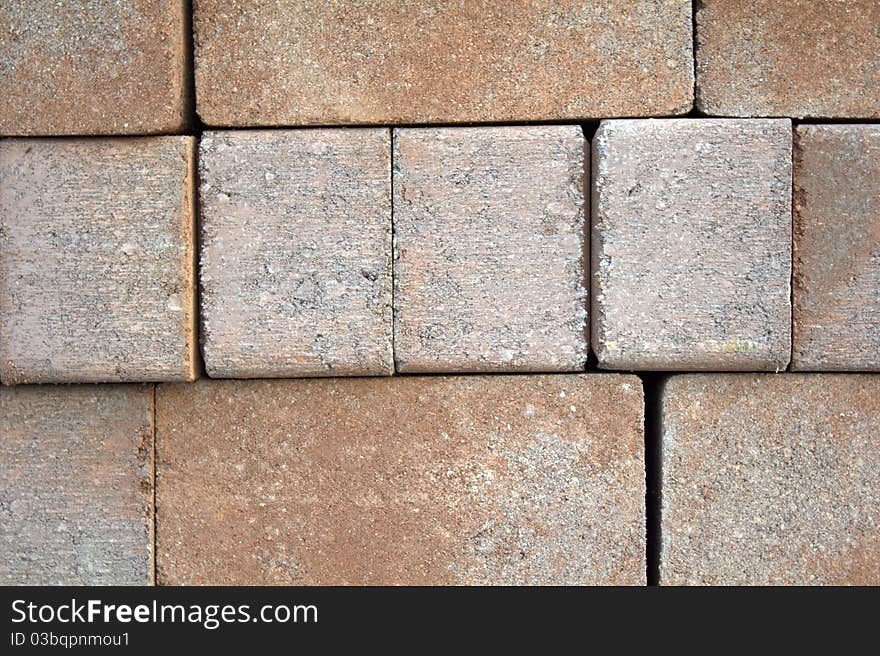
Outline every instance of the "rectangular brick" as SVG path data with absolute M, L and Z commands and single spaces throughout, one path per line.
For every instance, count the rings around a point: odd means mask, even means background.
M 800 125 L 795 130 L 793 339 L 792 370 L 880 371 L 880 125 Z
M 16 0 L 4 3 L 0 19 L 0 89 L 0 135 L 154 134 L 180 131 L 188 127 L 192 107 L 187 5 L 184 0 L 68 0 L 51 3 L 40 0 Z
M 504 127 L 398 129 L 394 131 L 395 355 L 398 372 L 509 371 L 583 371 L 587 358 L 584 211 L 584 178 L 585 140 L 579 126 Z
M 687 0 L 579 2 L 570 3 L 505 1 L 451 3 L 432 1 L 427 2 L 248 0 L 200 0 L 194 6 L 198 114 L 208 126 L 245 126 L 483 122 L 542 120 L 573 120 L 591 117 L 683 114 L 691 110 L 693 91 L 691 3 Z
M 200 145 L 201 271 L 202 336 L 206 370 L 211 377 L 264 377 L 393 374 L 391 251 L 391 175 L 390 130 L 377 128 L 228 132 L 206 132 Z
M 32 386 L 0 389 L 0 582 L 4 585 L 149 585 L 153 578 L 153 490 L 153 389 L 149 386 Z
M 157 570 L 160 584 L 645 584 L 643 394 L 637 377 L 612 375 L 557 375 L 553 376 L 425 377 L 244 381 L 202 381 L 188 385 L 161 385 L 157 397 Z
M 880 584 L 880 382 L 880 377 L 864 375 L 696 375 L 673 377 L 662 390 L 662 508 L 660 584 L 765 585 Z
M 193 138 L 187 137 L 151 137 L 143 138 L 43 140 L 12 139 L 0 142 L 0 376 L 4 383 L 193 380 L 196 375 L 196 315 L 194 304 Z
M 680 120 L 604 120 L 593 141 L 592 302 L 592 344 L 601 368 L 660 370 L 777 370 L 786 368 L 790 357 L 791 193 L 791 129 L 789 120 L 684 119 Z
M 710 115 L 867 118 L 880 117 L 880 29 L 880 3 L 874 0 L 701 0 L 696 3 L 696 103 L 698 109 Z

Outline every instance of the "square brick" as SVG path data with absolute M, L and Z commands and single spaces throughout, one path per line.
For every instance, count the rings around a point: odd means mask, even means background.
M 880 125 L 800 125 L 795 129 L 793 345 L 792 370 L 880 371 Z
M 390 132 L 385 128 L 226 132 L 205 132 L 200 146 L 201 270 L 203 345 L 206 370 L 211 377 L 273 377 L 393 374 L 392 331 Z
M 660 584 L 761 585 L 806 585 L 880 585 L 880 377 L 865 375 L 679 375 L 666 382 L 662 392 L 662 506 Z
M 157 573 L 160 584 L 645 584 L 645 554 L 643 396 L 639 379 L 630 376 L 592 375 L 349 378 L 258 381 L 201 381 L 190 385 L 160 385 L 157 398 Z
M 593 142 L 592 309 L 592 344 L 601 368 L 663 370 L 784 370 L 790 358 L 791 186 L 791 129 L 789 120 L 688 119 L 684 120 L 603 120 Z
M 0 585 L 150 585 L 153 579 L 153 390 L 151 386 L 32 386 L 0 389 Z
M 15 0 L 4 3 L 0 16 L 0 86 L 0 135 L 47 135 L 150 134 L 182 131 L 189 124 L 192 107 L 188 4 L 183 0 L 66 0 L 52 3 L 41 0 Z
M 394 133 L 395 325 L 395 356 L 398 372 L 414 372 L 582 370 L 587 362 L 584 209 L 584 138 L 579 126 L 508 127 L 395 129 Z
M 189 137 L 150 137 L 86 140 L 7 140 L 0 143 L 0 375 L 4 383 L 193 380 L 196 376 L 196 338 L 194 298 L 193 139 Z

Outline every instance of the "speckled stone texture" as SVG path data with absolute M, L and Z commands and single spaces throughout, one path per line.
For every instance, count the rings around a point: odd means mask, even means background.
M 880 584 L 880 377 L 867 375 L 742 374 L 738 375 L 694 375 L 675 377 L 665 383 L 662 393 L 662 510 L 660 584 L 768 585 L 787 584 Z
M 592 307 L 592 344 L 601 368 L 656 370 L 777 370 L 786 368 L 790 357 L 791 194 L 791 128 L 789 120 L 688 119 L 684 120 L 603 120 L 593 142 Z
M 0 143 L 0 376 L 4 383 L 193 380 L 196 375 L 196 314 L 194 306 L 193 139 L 187 136 L 132 138 L 51 140 L 7 140 Z
M 701 0 L 696 3 L 697 48 L 696 53 L 696 102 L 698 109 L 710 115 L 875 118 L 880 116 L 880 4 L 875 0 Z
M 645 584 L 643 395 L 639 379 L 628 375 L 590 375 L 372 378 L 257 381 L 202 381 L 189 385 L 161 385 L 157 392 L 157 571 L 160 584 Z
M 795 131 L 793 347 L 792 370 L 880 371 L 880 125 L 799 125 Z
M 391 159 L 389 130 L 376 128 L 230 132 L 206 132 L 200 145 L 201 271 L 203 350 L 207 374 L 213 377 L 288 377 L 322 375 L 393 374 L 391 250 Z
M 187 127 L 192 109 L 190 64 L 188 55 L 189 23 L 184 0 L 68 0 L 53 3 L 41 0 L 13 0 L 0 7 L 0 104 L 0 135 L 146 134 L 181 131 Z
M 482 2 L 390 2 L 375 0 L 353 3 L 340 0 L 197 0 L 194 4 L 195 64 L 198 112 L 205 124 L 216 126 L 246 126 L 479 122 L 580 119 L 588 117 L 687 114 L 693 101 L 692 21 L 690 0 L 571 2 L 490 0 Z
M 153 462 L 152 434 L 153 390 L 151 386 L 33 386 L 0 389 L 0 585 L 150 585 L 153 578 L 152 548 Z
M 523 371 L 584 370 L 587 355 L 584 215 L 585 141 L 579 126 L 508 127 L 395 129 L 394 133 L 395 317 L 395 360 L 399 372 Z

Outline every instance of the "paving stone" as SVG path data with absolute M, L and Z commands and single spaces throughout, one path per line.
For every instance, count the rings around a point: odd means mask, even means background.
M 880 371 L 880 125 L 799 125 L 795 131 L 793 345 L 792 370 Z
M 440 128 L 399 129 L 394 131 L 395 317 L 395 356 L 398 372 L 415 372 L 584 370 L 587 357 L 584 210 L 584 138 L 579 126 L 532 126 L 524 127 Z
M 593 142 L 592 311 L 592 344 L 601 368 L 660 370 L 777 370 L 786 368 L 790 355 L 791 195 L 791 128 L 788 119 L 730 120 L 718 119 L 603 121 Z
M 68 0 L 51 3 L 40 0 L 16 0 L 4 3 L 0 17 L 0 89 L 0 135 L 150 134 L 182 131 L 188 126 L 192 110 L 188 4 L 182 0 Z
M 699 0 L 696 12 L 696 101 L 698 109 L 710 115 L 873 118 L 880 117 L 880 43 L 880 4 L 875 0 L 791 0 L 784 2 L 773 0 Z
M 589 375 L 345 378 L 257 381 L 213 381 L 159 386 L 157 393 L 157 571 L 160 584 L 645 584 L 643 395 L 639 379 L 627 375 Z
M 476 3 L 418 2 L 412 3 L 271 0 L 200 0 L 194 5 L 195 65 L 198 112 L 204 123 L 214 126 L 248 126 L 494 122 L 545 120 L 575 120 L 589 117 L 687 114 L 693 104 L 692 5 L 688 0 L 659 0 L 633 3 L 628 0 L 583 3 L 513 2 L 498 0 Z
M 200 154 L 202 337 L 206 370 L 211 377 L 286 377 L 320 375 L 393 374 L 392 331 L 390 131 L 386 129 L 323 129 L 311 130 L 208 132 L 202 136 Z
M 153 390 L 151 386 L 32 386 L 0 389 L 0 554 L 0 585 L 150 585 L 153 578 L 152 535 L 153 479 Z
M 193 139 L 187 136 L 132 138 L 51 140 L 43 139 L 13 139 L 0 142 L 0 375 L 4 383 L 190 380 L 196 378 L 196 315 L 194 306 Z
M 673 377 L 662 390 L 662 508 L 660 584 L 767 585 L 855 584 L 880 585 L 880 377 L 867 375 L 742 374 L 738 375 L 693 375 Z

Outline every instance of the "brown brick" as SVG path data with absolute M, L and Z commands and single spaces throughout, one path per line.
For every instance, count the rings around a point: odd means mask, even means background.
M 603 121 L 593 142 L 592 309 L 592 343 L 601 368 L 677 370 L 784 370 L 790 358 L 791 195 L 791 130 L 789 120 L 682 119 L 668 120 Z
M 395 310 L 395 355 L 398 371 L 413 372 L 583 370 L 587 356 L 584 221 L 584 139 L 579 126 L 534 126 L 526 127 L 442 128 L 400 129 L 394 132 Z
M 244 126 L 482 122 L 578 119 L 588 117 L 680 114 L 691 109 L 693 92 L 691 3 L 687 0 L 579 2 L 564 3 L 493 0 L 486 2 L 367 2 L 267 0 L 201 0 L 195 4 L 196 80 L 199 116 L 210 126 Z
M 264 377 L 393 374 L 391 288 L 391 205 L 390 134 L 388 129 L 325 129 L 313 130 L 205 132 L 200 148 L 203 348 L 207 373 L 214 377 Z
M 190 64 L 188 60 L 188 20 L 184 0 L 71 0 L 49 3 L 39 0 L 16 0 L 4 4 L 0 19 L 0 89 L 0 135 L 144 134 L 180 131 L 187 126 L 192 109 Z
M 697 2 L 696 101 L 698 109 L 710 115 L 880 118 L 880 32 L 880 3 L 874 0 L 702 0 Z
M 634 376 L 595 375 L 345 378 L 262 381 L 201 381 L 191 385 L 160 385 L 157 400 L 157 572 L 161 584 L 444 584 L 645 583 L 643 422 L 641 384 Z
M 798 370 L 880 371 L 880 125 L 801 125 L 796 128 L 796 152 L 794 178 L 794 271 L 792 368 Z
M 0 389 L 0 582 L 4 585 L 149 585 L 153 579 L 152 544 L 153 389 L 149 386 L 34 386 Z
M 4 383 L 191 380 L 196 376 L 192 196 L 193 140 L 189 137 L 151 137 L 86 140 L 8 140 L 0 143 L 0 374 Z
M 880 584 L 880 382 L 880 377 L 864 375 L 763 375 L 696 375 L 673 377 L 662 391 L 662 509 L 660 583 L 665 584 L 765 585 L 770 584 Z

